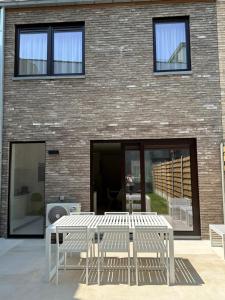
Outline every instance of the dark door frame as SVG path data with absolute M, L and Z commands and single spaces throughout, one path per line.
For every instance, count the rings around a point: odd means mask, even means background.
M 175 138 L 173 139 L 146 139 L 118 140 L 91 140 L 90 143 L 90 201 L 91 210 L 93 210 L 93 185 L 94 181 L 93 174 L 93 145 L 96 143 L 120 143 L 121 145 L 122 164 L 121 169 L 122 175 L 122 189 L 125 196 L 125 179 L 124 175 L 125 171 L 125 147 L 128 145 L 138 145 L 140 148 L 140 156 L 141 178 L 141 205 L 142 211 L 145 211 L 145 181 L 144 158 L 144 149 L 150 149 L 177 148 L 181 148 L 188 147 L 190 152 L 191 170 L 192 197 L 193 217 L 193 231 L 175 231 L 175 235 L 182 236 L 201 236 L 200 219 L 199 194 L 198 183 L 198 176 L 197 153 L 197 142 L 195 138 Z M 125 204 L 123 204 L 123 209 L 125 209 Z
M 45 211 L 43 217 L 44 218 L 43 223 L 43 234 L 39 235 L 32 234 L 24 235 L 25 234 L 22 235 L 10 234 L 10 199 L 11 181 L 11 177 L 12 151 L 12 145 L 15 144 L 45 144 L 45 154 L 46 152 L 46 142 L 44 141 L 11 141 L 9 144 L 9 163 L 8 168 L 9 166 L 8 173 L 8 207 L 7 226 L 7 238 L 21 238 L 25 239 L 34 238 L 44 238 L 45 218 Z M 44 185 L 44 196 L 45 194 L 45 183 Z M 45 166 L 46 164 L 46 154 L 45 156 Z M 44 200 L 44 205 L 45 203 L 45 198 Z

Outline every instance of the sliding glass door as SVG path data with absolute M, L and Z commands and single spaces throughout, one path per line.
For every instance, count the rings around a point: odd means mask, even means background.
M 191 169 L 190 160 L 190 152 L 189 148 L 174 148 L 160 149 L 144 149 L 145 163 L 145 198 L 147 199 L 146 204 L 146 211 L 155 211 L 159 214 L 165 215 L 176 231 L 193 231 L 193 217 L 192 194 Z
M 11 143 L 10 184 L 9 207 L 9 236 L 42 236 L 44 233 L 44 213 L 45 207 L 44 196 L 45 174 L 45 143 Z
M 134 211 L 143 211 L 156 212 L 165 216 L 179 234 L 200 235 L 200 220 L 199 213 L 198 190 L 197 161 L 195 139 L 186 140 L 154 140 L 135 142 L 124 142 L 122 147 L 124 152 L 124 201 L 123 208 L 131 213 Z

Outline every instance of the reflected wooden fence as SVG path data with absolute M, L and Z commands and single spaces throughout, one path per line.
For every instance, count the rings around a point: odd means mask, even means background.
M 167 199 L 172 198 L 192 198 L 191 185 L 191 173 L 190 160 L 190 156 L 184 157 L 177 159 L 153 165 L 153 180 L 154 192 Z
M 223 152 L 224 164 L 224 173 L 225 171 L 225 145 L 223 148 Z

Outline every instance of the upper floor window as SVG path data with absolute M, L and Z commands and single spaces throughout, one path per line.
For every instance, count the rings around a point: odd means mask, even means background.
M 27 26 L 19 27 L 17 29 L 16 62 L 15 65 L 15 75 L 20 76 L 31 76 L 64 75 L 80 75 L 84 74 L 84 25 L 57 25 L 28 27 Z
M 190 49 L 189 23 L 189 17 L 183 17 L 183 18 L 177 17 L 179 18 L 161 18 L 153 20 L 153 26 L 154 48 L 154 72 L 179 71 L 191 70 Z

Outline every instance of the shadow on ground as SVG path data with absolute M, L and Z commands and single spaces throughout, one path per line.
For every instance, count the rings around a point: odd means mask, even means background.
M 104 268 L 101 273 L 101 284 L 103 285 L 108 284 L 112 285 L 123 284 L 128 284 L 127 262 L 126 258 L 113 258 L 104 258 Z M 139 261 L 140 268 L 139 271 L 139 285 L 158 285 L 167 284 L 166 270 L 161 267 L 161 269 L 159 269 L 160 262 L 159 259 L 150 257 L 152 258 L 140 258 Z M 176 281 L 175 285 L 195 286 L 204 284 L 204 282 L 188 259 L 180 257 L 175 258 L 175 267 Z M 89 274 L 89 285 L 97 284 L 97 259 L 94 259 Z M 85 270 L 77 271 L 66 271 L 76 273 L 76 279 L 79 283 L 86 284 Z M 135 269 L 132 267 L 131 276 L 131 285 L 136 285 Z M 65 274 L 63 270 L 60 270 L 60 277 L 62 281 Z M 79 263 L 81 266 L 85 264 L 85 259 L 80 259 Z

